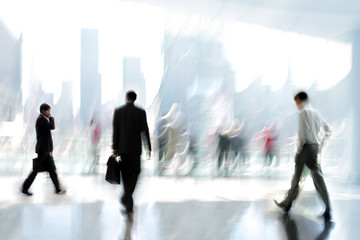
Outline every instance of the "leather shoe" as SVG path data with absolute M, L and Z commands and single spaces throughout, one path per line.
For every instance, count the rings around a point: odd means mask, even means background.
M 59 189 L 54 192 L 57 194 L 65 194 L 66 192 L 66 190 Z
M 32 193 L 27 190 L 22 189 L 21 192 L 26 195 L 28 196 L 32 196 L 34 194 Z
M 274 203 L 275 203 L 277 207 L 281 208 L 285 213 L 286 211 L 286 213 L 290 211 L 291 205 L 290 206 L 285 204 L 284 202 L 280 202 L 280 203 L 275 200 L 274 199 Z

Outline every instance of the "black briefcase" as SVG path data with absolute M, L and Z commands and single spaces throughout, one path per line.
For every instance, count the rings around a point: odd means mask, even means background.
M 107 169 L 105 177 L 105 180 L 112 184 L 119 184 L 121 183 L 120 178 L 120 163 L 117 161 L 115 156 L 111 155 L 108 160 L 107 165 Z
M 46 172 L 47 170 L 44 164 L 43 163 L 38 172 Z M 38 158 L 34 158 L 33 161 L 33 170 L 39 160 Z

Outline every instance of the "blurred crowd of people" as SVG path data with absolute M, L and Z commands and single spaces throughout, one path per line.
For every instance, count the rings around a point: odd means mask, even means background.
M 193 121 L 187 121 L 178 103 L 174 103 L 168 112 L 159 118 L 155 125 L 155 130 L 153 136 L 156 147 L 154 175 L 192 175 L 210 168 L 212 174 L 219 176 L 230 176 L 250 166 L 256 166 L 262 168 L 275 168 L 283 163 L 287 163 L 291 156 L 295 153 L 296 147 L 296 137 L 289 138 L 287 143 L 282 146 L 279 142 L 279 138 L 280 132 L 275 121 L 266 125 L 260 130 L 254 133 L 250 136 L 244 133 L 247 124 L 245 119 L 233 119 L 230 124 L 221 124 L 208 128 L 214 130 L 207 131 L 203 130 L 203 136 L 197 136 L 198 129 L 195 129 Z

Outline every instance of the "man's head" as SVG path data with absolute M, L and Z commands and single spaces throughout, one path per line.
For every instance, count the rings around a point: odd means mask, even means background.
M 297 93 L 294 98 L 294 100 L 299 110 L 301 110 L 303 107 L 303 102 L 307 102 L 308 100 L 308 96 L 306 92 L 302 91 L 298 93 Z
M 51 109 L 49 105 L 45 103 L 44 103 L 40 105 L 40 113 L 46 116 L 46 117 L 50 117 L 51 116 L 50 112 L 50 108 Z
M 129 102 L 135 102 L 135 101 L 137 97 L 137 94 L 133 91 L 131 90 L 127 92 L 126 95 L 126 101 Z

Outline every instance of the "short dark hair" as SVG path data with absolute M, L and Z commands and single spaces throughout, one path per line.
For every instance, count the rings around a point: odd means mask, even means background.
M 302 101 L 306 101 L 308 100 L 308 96 L 306 92 L 302 91 L 298 93 L 297 93 L 294 98 L 294 100 L 298 99 Z
M 135 99 L 136 101 L 137 95 L 134 91 L 130 90 L 131 91 L 128 91 L 126 95 L 128 100 L 133 101 L 134 103 Z
M 48 104 L 44 103 L 40 105 L 40 113 L 42 113 L 42 112 L 47 110 L 51 108 Z

